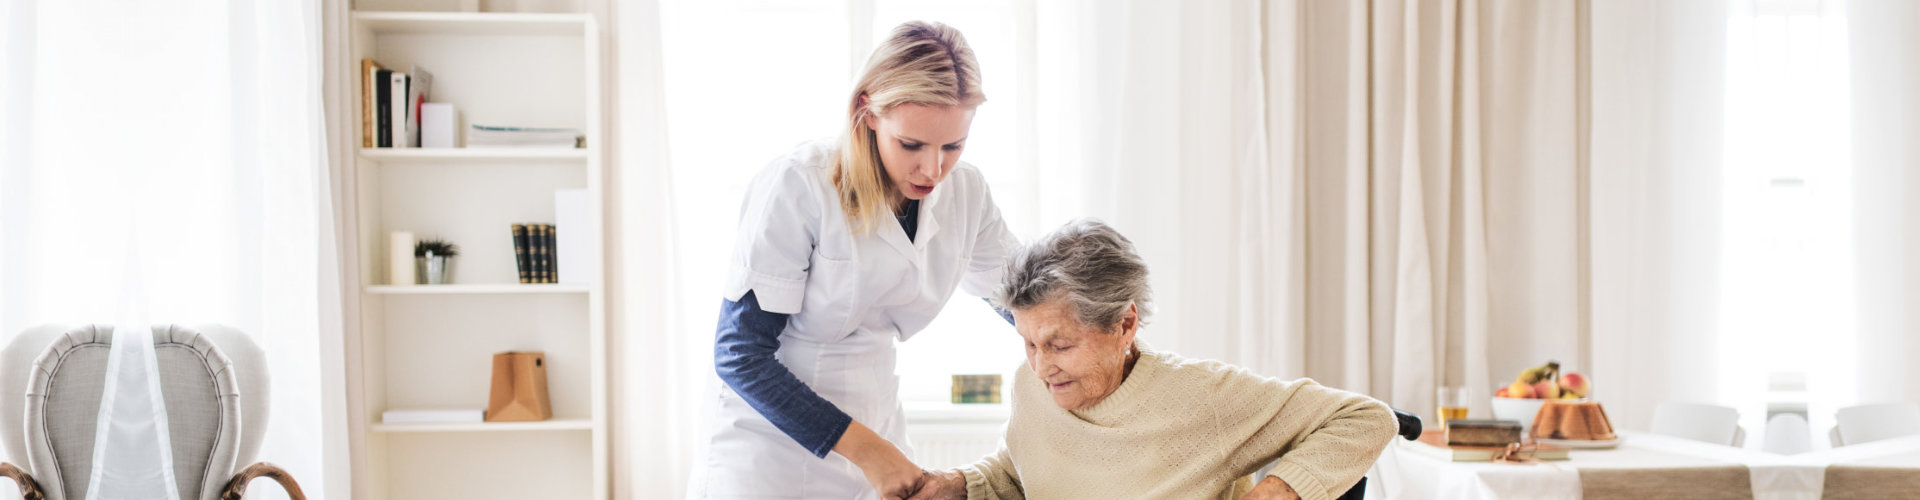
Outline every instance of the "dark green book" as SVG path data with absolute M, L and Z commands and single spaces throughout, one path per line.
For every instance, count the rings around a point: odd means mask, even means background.
M 543 283 L 557 283 L 557 275 L 554 256 L 554 252 L 556 228 L 551 224 L 543 224 L 542 256 L 544 263 L 543 272 Z
M 515 252 L 516 264 L 519 282 L 525 284 L 533 282 L 533 277 L 531 263 L 531 256 L 529 252 L 529 238 L 528 225 L 522 224 L 511 224 L 511 234 Z

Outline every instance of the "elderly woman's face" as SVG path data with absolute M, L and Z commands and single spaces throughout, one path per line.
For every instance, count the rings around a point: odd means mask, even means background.
M 1033 307 L 1013 311 L 1017 330 L 1024 339 L 1028 363 L 1036 375 L 1047 387 L 1057 405 L 1068 410 L 1084 409 L 1097 404 L 1119 387 L 1125 376 L 1129 350 L 1132 346 L 1138 322 L 1136 310 L 1130 306 L 1126 316 L 1118 326 L 1106 328 L 1085 325 L 1078 321 L 1065 300 L 1050 300 Z

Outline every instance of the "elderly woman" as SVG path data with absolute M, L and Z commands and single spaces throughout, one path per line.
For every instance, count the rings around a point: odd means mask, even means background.
M 1324 387 L 1309 379 L 1279 380 L 1216 361 L 1190 359 L 1153 348 L 1135 338 L 1151 311 L 1146 267 L 1128 240 L 1102 222 L 1081 220 L 1066 226 L 1015 253 L 995 301 L 1010 311 L 1027 352 L 1027 362 L 1014 377 L 1011 418 L 998 453 L 956 470 L 927 473 L 917 498 L 981 499 L 1058 498 L 1336 498 L 1360 479 L 1396 432 L 1396 420 L 1386 405 L 1365 396 Z M 1256 485 L 1250 475 L 1277 459 L 1279 463 Z

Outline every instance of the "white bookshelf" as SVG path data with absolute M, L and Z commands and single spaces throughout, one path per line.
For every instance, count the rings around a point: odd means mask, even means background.
M 362 148 L 354 155 L 355 218 L 347 222 L 358 239 L 359 349 L 348 357 L 350 380 L 357 382 L 353 479 L 358 499 L 609 498 L 605 302 L 603 229 L 600 39 L 593 16 L 581 14 L 464 13 L 356 11 L 351 18 L 355 120 L 360 111 L 358 60 L 370 56 L 389 69 L 404 72 L 416 64 L 433 74 L 429 101 L 455 104 L 463 132 L 468 124 L 577 128 L 586 135 L 586 149 Z M 544 351 L 554 418 L 539 422 L 384 424 L 379 417 L 385 410 L 412 408 L 484 408 L 488 402 L 492 354 L 504 351 Z M 509 227 L 513 223 L 553 223 L 555 189 L 586 189 L 589 199 L 589 226 L 559 231 L 588 231 L 589 282 L 573 284 L 519 284 Z M 421 238 L 440 237 L 461 246 L 448 285 L 388 284 L 388 232 L 409 231 Z M 359 136 L 340 139 L 361 146 Z

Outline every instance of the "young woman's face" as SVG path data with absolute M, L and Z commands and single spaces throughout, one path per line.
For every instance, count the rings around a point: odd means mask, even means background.
M 973 106 L 933 106 L 904 103 L 886 113 L 876 115 L 866 123 L 874 132 L 883 167 L 890 183 L 906 199 L 920 200 L 930 195 L 952 170 L 964 149 L 975 110 Z

